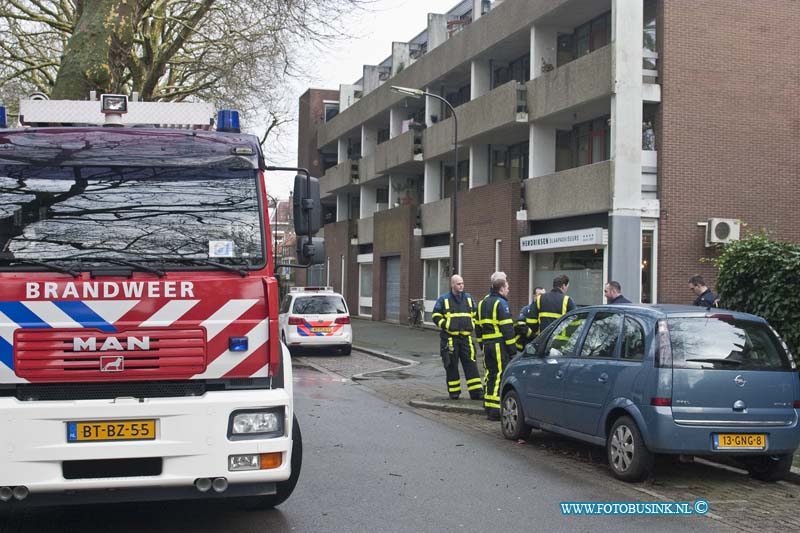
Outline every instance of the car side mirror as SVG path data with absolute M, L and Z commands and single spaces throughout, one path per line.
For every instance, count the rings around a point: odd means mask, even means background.
M 320 190 L 319 179 L 302 175 L 296 175 L 295 178 L 293 194 L 293 217 L 295 235 L 312 235 L 318 232 L 322 226 L 322 208 L 320 198 Z

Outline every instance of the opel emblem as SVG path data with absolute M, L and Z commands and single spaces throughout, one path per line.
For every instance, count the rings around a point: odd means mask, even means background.
M 742 387 L 746 384 L 746 380 L 744 379 L 742 375 L 737 375 L 734 379 L 734 383 L 740 387 Z

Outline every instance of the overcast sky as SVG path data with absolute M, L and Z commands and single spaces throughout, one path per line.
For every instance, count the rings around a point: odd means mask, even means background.
M 289 89 L 288 99 L 295 120 L 284 127 L 277 141 L 278 145 L 267 150 L 270 163 L 281 166 L 295 166 L 297 162 L 297 127 L 296 116 L 299 97 L 308 87 L 338 89 L 340 83 L 350 84 L 361 78 L 364 64 L 376 65 L 391 55 L 391 45 L 393 41 L 407 42 L 427 27 L 427 13 L 444 13 L 459 3 L 459 0 L 373 0 L 364 11 L 353 12 L 343 20 L 342 28 L 345 33 L 352 36 L 332 43 L 323 50 L 314 51 L 307 56 L 300 58 L 300 62 L 308 77 Z M 293 178 L 293 173 L 268 173 L 268 193 L 283 198 L 288 198 Z

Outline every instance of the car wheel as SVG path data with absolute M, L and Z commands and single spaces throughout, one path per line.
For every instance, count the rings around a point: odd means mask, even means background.
M 352 347 L 353 346 L 348 344 L 342 348 L 341 349 L 341 354 L 344 355 L 351 355 Z
M 750 476 L 756 479 L 769 482 L 774 482 L 784 479 L 789 473 L 791 469 L 793 458 L 792 454 L 785 455 L 765 456 L 759 456 L 748 458 L 745 462 Z
M 256 510 L 269 509 L 281 504 L 289 498 L 296 486 L 299 478 L 302 462 L 302 438 L 297 418 L 293 416 L 292 440 L 293 438 L 290 479 L 276 483 L 276 493 L 271 495 L 263 496 L 256 496 L 239 498 L 238 503 L 242 508 L 250 510 Z
M 652 471 L 654 460 L 654 456 L 646 447 L 636 424 L 630 417 L 624 416 L 617 419 L 608 435 L 606 445 L 609 465 L 614 476 L 625 481 L 638 481 L 650 475 Z
M 509 440 L 527 439 L 531 431 L 531 427 L 526 423 L 523 408 L 516 391 L 512 389 L 503 397 L 501 405 L 501 421 L 502 433 Z

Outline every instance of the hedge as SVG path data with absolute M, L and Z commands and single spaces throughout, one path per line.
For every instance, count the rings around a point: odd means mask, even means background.
M 751 313 L 765 318 L 782 336 L 796 357 L 800 357 L 800 245 L 772 240 L 766 234 L 749 235 L 745 239 L 727 244 L 716 262 L 719 270 L 716 287 L 720 294 L 722 306 L 729 309 Z

